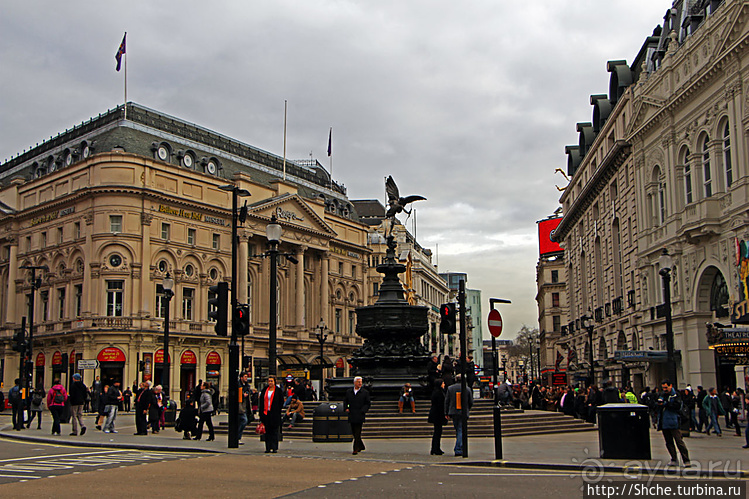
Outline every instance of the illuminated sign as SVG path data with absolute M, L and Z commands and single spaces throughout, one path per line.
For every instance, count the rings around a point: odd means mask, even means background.
M 100 351 L 96 359 L 101 362 L 125 362 L 126 358 L 124 353 L 119 348 L 113 347 L 107 347 Z
M 181 365 L 182 364 L 197 364 L 197 361 L 196 356 L 193 351 L 189 350 L 186 350 L 186 351 L 182 353 L 180 360 Z
M 540 256 L 562 253 L 564 251 L 558 243 L 551 240 L 551 237 L 562 220 L 561 216 L 556 218 L 547 219 L 537 222 L 538 227 L 539 245 L 539 252 Z
M 206 364 L 209 365 L 221 365 L 221 358 L 219 354 L 214 351 L 209 353 L 206 360 Z

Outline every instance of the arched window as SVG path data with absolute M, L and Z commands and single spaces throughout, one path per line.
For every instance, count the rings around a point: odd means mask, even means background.
M 731 160 L 730 141 L 730 132 L 729 125 L 730 124 L 726 123 L 723 130 L 723 152 L 724 168 L 726 180 L 726 189 L 730 188 L 732 184 L 733 180 L 732 164 Z
M 685 195 L 685 203 L 688 204 L 694 201 L 693 195 L 692 180 L 692 171 L 690 163 L 690 150 L 686 148 L 683 160 L 684 162 L 684 173 Z
M 702 163 L 704 183 L 704 195 L 706 199 L 712 196 L 713 189 L 712 188 L 712 180 L 710 159 L 709 146 L 709 137 L 705 136 L 703 141 L 702 150 Z
M 727 317 L 729 316 L 728 304 L 729 296 L 727 285 L 722 273 L 717 272 L 712 282 L 710 296 L 710 310 L 715 312 L 716 318 Z

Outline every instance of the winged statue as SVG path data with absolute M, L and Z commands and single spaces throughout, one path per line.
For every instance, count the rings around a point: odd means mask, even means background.
M 408 216 L 412 212 L 406 209 L 407 205 L 415 201 L 427 199 L 425 197 L 418 195 L 412 195 L 404 197 L 400 196 L 398 187 L 392 177 L 393 176 L 388 176 L 386 183 L 386 190 L 388 197 L 388 209 L 386 215 L 387 218 L 393 218 L 397 213 L 405 212 Z

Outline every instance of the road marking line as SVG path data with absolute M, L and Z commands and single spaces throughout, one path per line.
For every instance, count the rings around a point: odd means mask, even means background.
M 42 459 L 46 459 L 62 457 L 78 456 L 95 455 L 110 453 L 117 453 L 130 452 L 127 450 L 108 450 L 106 451 L 99 451 L 84 453 L 78 453 L 62 454 L 46 456 L 37 456 L 0 460 L 0 464 L 5 463 L 21 461 L 25 460 Z

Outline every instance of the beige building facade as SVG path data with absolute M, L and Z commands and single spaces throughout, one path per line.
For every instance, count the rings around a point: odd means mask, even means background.
M 746 324 L 746 273 L 741 265 L 746 260 L 748 185 L 747 133 L 749 129 L 749 76 L 746 72 L 749 2 L 738 0 L 688 2 L 677 0 L 632 62 L 610 61 L 607 68 L 611 74 L 609 95 L 592 95 L 593 123 L 578 124 L 579 144 L 567 148 L 570 182 L 560 200 L 565 214 L 555 236 L 565 246 L 570 314 L 566 334 L 558 342 L 570 344 L 583 371 L 590 370 L 588 349 L 592 343 L 595 383 L 607 378 L 623 384 L 655 386 L 670 373 L 664 357 L 668 346 L 664 286 L 659 260 L 664 248 L 671 256 L 671 304 L 678 385 L 744 386 L 746 357 L 718 354 L 707 342 L 705 323 Z
M 150 121 L 137 119 L 139 108 L 128 109 L 128 120 L 118 119 L 109 125 L 109 136 L 83 139 L 99 148 L 84 154 L 80 136 L 70 137 L 71 131 L 40 147 L 60 149 L 63 164 L 39 172 L 40 159 L 21 157 L 4 168 L 6 186 L 0 193 L 4 211 L 0 221 L 0 310 L 4 341 L 0 349 L 6 387 L 18 374 L 19 354 L 11 350 L 12 335 L 28 312 L 29 294 L 35 293 L 33 356 L 34 383 L 48 387 L 55 376 L 67 382 L 73 372 L 80 372 L 89 386 L 96 376 L 127 385 L 149 379 L 159 384 L 163 367 L 162 343 L 167 302 L 162 283 L 167 274 L 175 281 L 170 307 L 170 378 L 173 398 L 193 388 L 198 380 L 212 380 L 226 393 L 228 386 L 228 338 L 217 336 L 208 317 L 209 288 L 223 280 L 235 285 L 231 275 L 231 194 L 220 187 L 231 183 L 250 192 L 247 221 L 239 228 L 237 293 L 239 302 L 251 304 L 251 330 L 241 343 L 244 362 L 258 380 L 268 372 L 269 274 L 265 228 L 274 215 L 283 228 L 279 251 L 295 256 L 298 263 L 278 258 L 278 371 L 319 378 L 319 344 L 314 333 L 321 318 L 330 329 L 323 356 L 327 375 L 348 375 L 347 357 L 363 342 L 355 333 L 355 308 L 367 303 L 367 229 L 359 223 L 336 184 L 318 181 L 299 168 L 285 180 L 263 165 L 275 166 L 276 157 L 231 172 L 232 161 L 241 166 L 241 144 L 223 144 L 236 155 L 213 148 L 214 157 L 203 159 L 205 169 L 185 166 L 185 154 L 201 155 L 194 140 L 208 131 L 182 122 L 182 135 L 157 134 L 173 151 L 163 155 L 157 141 L 150 156 L 138 149 L 144 128 L 156 137 L 162 114 Z M 48 268 L 36 272 L 42 281 L 33 291 L 26 265 Z M 80 144 L 75 157 L 66 162 L 64 139 Z M 78 360 L 98 360 L 99 368 L 78 370 Z M 120 128 L 126 129 L 120 137 L 111 138 Z M 215 174 L 220 161 L 224 174 Z M 181 156 L 172 152 L 182 145 Z

